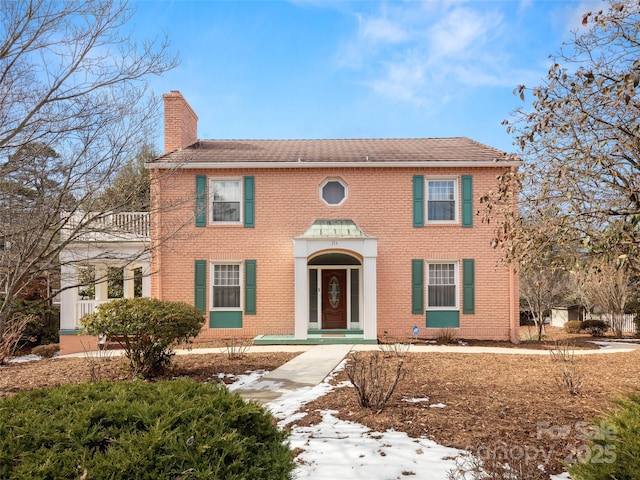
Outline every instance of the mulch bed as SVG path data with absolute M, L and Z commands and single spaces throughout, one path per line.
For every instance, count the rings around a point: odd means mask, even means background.
M 390 351 L 375 351 L 359 353 L 361 361 L 367 355 L 382 355 L 388 368 L 393 371 L 402 360 L 404 375 L 386 407 L 380 414 L 360 407 L 354 387 L 339 388 L 306 406 L 307 416 L 296 421 L 297 425 L 312 424 L 320 420 L 319 410 L 335 410 L 340 418 L 363 424 L 376 431 L 392 429 L 405 432 L 414 437 L 426 437 L 443 445 L 491 454 L 498 446 L 507 452 L 507 460 L 526 451 L 525 459 L 535 466 L 529 478 L 540 478 L 537 464 L 546 463 L 548 473 L 560 473 L 564 460 L 574 458 L 577 451 L 584 451 L 586 424 L 600 417 L 613 406 L 611 400 L 637 388 L 640 377 L 640 352 L 575 356 L 572 362 L 554 361 L 547 355 L 412 353 L 399 356 Z M 0 397 L 31 389 L 96 380 L 125 380 L 130 377 L 121 357 L 109 357 L 97 363 L 88 358 L 55 358 L 26 363 L 11 364 L 0 367 Z M 205 382 L 221 381 L 217 374 L 241 374 L 255 370 L 273 370 L 297 355 L 297 353 L 247 353 L 234 360 L 226 354 L 198 354 L 196 349 L 193 354 L 174 356 L 175 367 L 163 378 L 188 377 Z M 550 330 L 544 342 L 525 342 L 511 348 L 553 348 L 564 342 L 577 348 L 597 348 L 588 335 L 567 335 L 558 330 Z M 557 382 L 566 366 L 572 369 L 573 379 L 583 384 L 574 395 Z M 465 342 L 471 345 L 511 346 L 503 342 Z M 333 381 L 341 382 L 347 379 L 345 372 L 339 372 Z M 439 403 L 446 405 L 443 409 L 429 407 Z M 429 401 L 409 402 L 427 397 Z

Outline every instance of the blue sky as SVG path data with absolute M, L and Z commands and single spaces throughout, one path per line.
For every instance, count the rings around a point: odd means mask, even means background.
M 518 84 L 539 85 L 550 64 L 549 54 L 556 52 L 579 27 L 582 13 L 605 5 L 598 1 L 410 1 L 406 2 L 293 0 L 289 1 L 166 1 L 140 0 L 132 2 L 137 11 L 133 18 L 136 35 L 150 37 L 166 31 L 173 51 L 178 53 L 182 63 L 168 74 L 151 80 L 156 95 L 179 89 L 199 116 L 198 138 L 277 138 L 447 137 L 465 136 L 508 152 L 516 151 L 501 122 L 521 103 L 513 91 Z

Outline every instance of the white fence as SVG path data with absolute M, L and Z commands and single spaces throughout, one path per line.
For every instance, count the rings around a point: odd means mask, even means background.
M 634 314 L 625 314 L 622 326 L 622 331 L 628 333 L 636 333 L 636 327 L 634 321 Z M 587 320 L 601 320 L 606 322 L 611 326 L 611 317 L 609 314 L 605 314 L 599 315 L 587 313 L 584 319 Z

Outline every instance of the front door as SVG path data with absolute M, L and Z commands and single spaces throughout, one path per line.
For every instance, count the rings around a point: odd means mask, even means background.
M 346 269 L 333 269 L 329 270 L 322 270 L 322 329 L 347 329 L 347 315 L 346 304 L 347 286 L 346 281 L 347 277 L 346 273 Z

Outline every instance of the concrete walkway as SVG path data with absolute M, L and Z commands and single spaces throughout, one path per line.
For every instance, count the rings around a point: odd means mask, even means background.
M 305 387 L 312 387 L 318 385 L 328 374 L 332 372 L 354 346 L 342 344 L 343 345 L 317 345 L 308 350 L 276 369 L 270 372 L 259 380 L 241 389 L 234 390 L 246 400 L 254 400 L 262 403 L 266 403 L 275 400 L 285 393 Z

